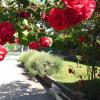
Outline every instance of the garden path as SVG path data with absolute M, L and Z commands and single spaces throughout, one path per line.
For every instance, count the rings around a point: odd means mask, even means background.
M 15 58 L 15 60 L 11 59 L 8 59 L 8 57 L 4 58 L 6 59 L 0 62 L 0 100 L 53 100 L 44 87 L 39 83 L 37 79 L 33 78 L 30 79 L 25 73 L 24 69 L 18 66 L 19 64 L 16 59 L 17 59 L 17 55 Z

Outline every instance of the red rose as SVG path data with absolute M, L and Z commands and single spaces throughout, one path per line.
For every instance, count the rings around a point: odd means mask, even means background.
M 1 45 L 3 42 L 5 45 L 6 42 L 11 40 L 12 39 L 15 32 L 15 30 L 12 23 L 5 21 L 7 22 L 4 22 L 0 23 L 0 41 Z
M 0 54 L 0 61 L 4 60 L 5 57 L 4 54 Z
M 81 35 L 80 34 L 79 39 L 80 43 L 83 43 L 85 40 L 85 36 Z
M 21 42 L 19 38 L 16 38 L 15 41 L 15 43 L 20 44 Z
M 65 13 L 66 19 L 69 23 L 69 26 L 72 26 L 80 23 L 80 21 L 81 23 L 83 19 L 82 18 L 82 12 L 79 10 L 78 10 L 71 8 L 67 8 L 66 10 L 65 8 Z
M 5 47 L 4 49 L 4 47 L 0 45 L 0 61 L 2 61 L 5 57 L 7 55 L 7 51 Z
M 79 9 L 83 7 L 84 5 L 88 0 L 62 0 L 62 1 L 65 5 L 67 7 L 75 8 Z
M 6 42 L 3 38 L 0 38 L 0 45 L 4 45 Z
M 52 39 L 48 37 L 41 37 L 39 41 L 41 47 L 47 48 L 51 46 L 52 44 Z
M 27 11 L 23 11 L 19 13 L 19 17 L 21 17 L 26 19 L 30 17 L 30 13 L 27 12 Z
M 68 23 L 64 14 L 64 10 L 63 10 L 59 8 L 52 8 L 49 12 L 48 21 L 49 25 L 55 29 L 57 31 L 59 31 L 64 30 L 67 26 L 68 28 Z
M 35 41 L 29 43 L 29 48 L 32 49 L 36 49 L 36 51 L 39 47 L 39 43 Z
M 82 14 L 82 19 L 85 20 L 89 19 L 92 15 L 96 7 L 96 1 L 94 0 L 62 0 L 65 5 L 69 8 L 72 8 L 81 12 Z
M 44 21 L 47 21 L 48 20 L 48 16 L 44 11 L 41 15 L 41 19 Z
M 87 20 L 87 19 L 91 18 L 92 15 L 96 7 L 96 3 L 95 0 L 88 0 L 87 4 L 86 2 L 83 8 L 82 9 L 83 16 L 83 20 Z

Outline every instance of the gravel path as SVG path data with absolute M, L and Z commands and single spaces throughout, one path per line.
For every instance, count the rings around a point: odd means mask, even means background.
M 25 73 L 24 69 L 18 66 L 18 64 L 17 60 L 11 60 L 13 59 L 7 60 L 7 57 L 5 60 L 0 62 L 0 100 L 53 100 L 46 90 L 45 89 L 38 81 L 39 80 L 33 79 L 31 79 L 25 75 Z

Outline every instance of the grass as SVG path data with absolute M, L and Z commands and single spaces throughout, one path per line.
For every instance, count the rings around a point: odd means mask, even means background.
M 86 94 L 87 94 L 88 97 L 88 93 L 92 90 L 90 90 L 91 86 L 90 87 L 91 81 L 88 80 L 87 70 L 87 66 L 84 64 L 80 64 L 78 68 L 77 65 L 77 63 L 75 62 L 70 61 L 66 61 L 65 60 L 64 65 L 61 69 L 62 70 L 60 70 L 56 73 L 54 73 L 50 76 L 53 78 L 57 81 L 61 83 L 75 91 L 80 91 Z M 96 83 L 96 88 L 98 93 L 100 94 L 100 79 L 98 76 Z M 82 76 L 82 80 L 84 80 L 84 84 L 82 85 L 80 85 L 80 81 L 78 80 L 81 80 L 80 76 Z M 75 74 L 71 73 L 68 72 L 69 68 L 71 68 L 74 72 L 75 70 Z M 99 73 L 100 69 L 98 66 L 98 71 Z
M 86 65 L 82 64 L 81 63 L 79 68 L 77 68 L 77 63 L 68 61 L 66 61 L 65 60 L 64 65 L 58 73 L 56 73 L 52 74 L 52 77 L 58 81 L 61 82 L 66 82 L 70 83 L 74 82 L 78 80 L 80 75 L 84 76 L 85 81 L 87 79 L 87 75 L 86 77 L 87 73 L 86 69 L 87 71 Z M 69 73 L 68 69 L 71 68 L 73 71 L 74 69 L 76 74 L 75 75 L 71 73 Z

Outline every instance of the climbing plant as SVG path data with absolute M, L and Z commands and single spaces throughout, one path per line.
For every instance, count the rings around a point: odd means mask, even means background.
M 99 0 L 1 0 L 0 3 L 0 45 L 3 45 L 7 43 L 17 43 L 21 45 L 25 45 L 29 46 L 30 49 L 43 50 L 47 50 L 53 48 L 51 47 L 58 47 L 59 49 L 61 42 L 57 42 L 57 46 L 53 43 L 60 40 L 56 38 L 59 34 L 64 34 L 63 37 L 64 37 L 62 43 L 66 43 L 64 42 L 68 39 L 72 44 L 73 42 L 75 47 L 77 44 L 81 53 L 87 55 L 88 62 L 92 64 L 91 80 L 95 80 L 95 70 L 96 58 L 98 54 L 96 56 L 95 53 L 97 50 L 97 46 L 100 45 L 100 37 L 99 33 L 100 27 L 100 5 Z M 2 57 L 3 52 L 3 50 L 0 54 Z M 94 83 L 93 81 L 93 87 L 94 85 L 95 81 Z

